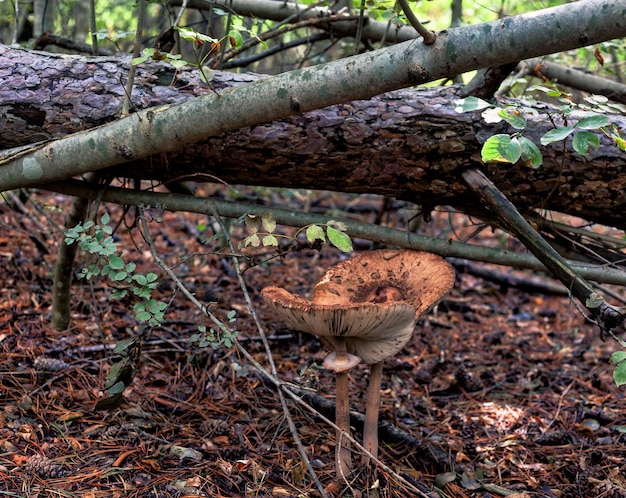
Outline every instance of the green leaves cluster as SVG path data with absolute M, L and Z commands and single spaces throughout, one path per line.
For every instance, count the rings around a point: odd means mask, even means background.
M 250 246 L 255 247 L 278 247 L 278 237 L 286 238 L 293 241 L 297 240 L 299 235 L 304 232 L 307 242 L 313 244 L 319 241 L 323 244 L 327 241 L 340 250 L 344 252 L 349 252 L 353 250 L 352 243 L 350 236 L 346 233 L 347 229 L 346 225 L 339 221 L 331 220 L 324 224 L 311 224 L 299 229 L 293 237 L 288 236 L 275 233 L 277 225 L 276 221 L 271 213 L 266 211 L 260 217 L 255 215 L 247 214 L 244 221 L 246 226 L 252 233 L 242 241 L 241 246 L 246 247 Z
M 198 332 L 194 334 L 190 337 L 191 344 L 198 348 L 205 349 L 203 348 L 210 347 L 215 350 L 219 349 L 220 346 L 224 346 L 228 348 L 232 347 L 235 339 L 238 335 L 238 331 L 226 327 L 217 332 L 213 327 L 208 329 L 203 323 L 198 326 Z M 230 325 L 236 322 L 236 310 L 230 310 L 227 315 L 227 320 Z
M 77 243 L 82 250 L 97 257 L 96 261 L 79 270 L 77 274 L 78 278 L 89 280 L 97 276 L 105 276 L 114 289 L 110 297 L 118 299 L 125 297 L 131 294 L 140 301 L 134 305 L 135 319 L 139 322 L 154 326 L 162 322 L 167 304 L 156 300 L 151 297 L 158 284 L 158 275 L 151 272 L 147 274 L 136 272 L 136 264 L 132 262 L 126 263 L 120 255 L 117 245 L 112 236 L 112 227 L 108 225 L 110 218 L 106 212 L 100 219 L 99 225 L 89 220 L 65 231 L 65 243 L 69 245 Z
M 584 105 L 573 103 L 569 95 L 559 90 L 536 85 L 531 90 L 542 92 L 548 97 L 556 99 L 559 103 L 558 111 L 564 124 L 545 133 L 540 139 L 540 144 L 544 146 L 555 142 L 563 141 L 572 135 L 572 147 L 578 153 L 585 156 L 598 149 L 600 145 L 599 132 L 609 136 L 620 150 L 626 150 L 626 141 L 604 113 L 613 112 L 626 112 L 626 107 L 609 103 L 605 96 L 588 96 Z M 537 117 L 538 113 L 535 107 L 524 104 L 499 108 L 475 97 L 469 97 L 455 102 L 456 112 L 465 112 L 477 110 L 484 110 L 482 115 L 486 122 L 493 123 L 504 121 L 518 131 L 510 134 L 497 134 L 492 136 L 484 143 L 481 153 L 483 162 L 515 163 L 521 159 L 528 167 L 537 168 L 543 163 L 543 156 L 538 146 L 523 134 L 531 127 L 526 116 Z
M 96 409 L 101 410 L 109 410 L 117 407 L 121 403 L 124 390 L 130 385 L 140 367 L 141 343 L 141 339 L 137 337 L 119 341 L 114 348 L 114 353 L 120 355 L 121 359 L 112 365 L 105 381 L 104 389 L 108 391 L 107 397 L 100 399 L 96 405 Z
M 221 41 L 208 35 L 196 31 L 189 27 L 173 27 L 178 33 L 181 39 L 187 41 L 192 42 L 192 48 L 195 60 L 195 65 L 199 70 L 203 81 L 209 86 L 214 76 L 214 71 L 205 65 L 210 56 L 215 56 L 221 50 Z M 189 64 L 189 62 L 183 59 L 181 54 L 173 54 L 166 52 L 162 52 L 154 48 L 144 48 L 141 53 L 141 56 L 132 59 L 131 64 L 136 65 L 146 62 L 148 60 L 161 60 L 169 62 L 175 69 L 179 69 Z M 238 26 L 234 26 L 224 38 L 229 42 L 232 47 L 238 48 L 243 44 L 242 29 Z M 205 46 L 209 46 L 209 50 L 201 50 Z

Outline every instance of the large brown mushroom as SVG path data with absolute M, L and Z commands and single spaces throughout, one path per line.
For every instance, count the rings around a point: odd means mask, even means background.
M 389 331 L 384 329 L 370 334 L 366 343 L 362 335 L 347 340 L 347 351 L 358 356 L 367 364 L 371 365 L 370 381 L 368 387 L 366 411 L 363 435 L 363 446 L 376 458 L 378 451 L 378 423 L 383 360 L 398 353 L 411 336 L 415 321 L 430 311 L 453 286 L 455 277 L 454 269 L 439 256 L 425 252 L 405 250 L 380 250 L 360 254 L 351 259 L 338 264 L 325 273 L 315 287 L 313 301 L 319 303 L 350 305 L 356 303 L 371 302 L 383 308 L 399 303 L 410 304 L 414 309 L 414 315 L 409 334 L 400 341 L 396 341 L 396 347 L 389 348 Z M 321 339 L 332 347 L 335 340 L 331 337 Z M 362 460 L 364 464 L 369 463 L 369 457 L 365 454 Z
M 292 328 L 316 335 L 325 343 L 329 345 L 332 351 L 324 361 L 324 366 L 336 373 L 336 407 L 335 422 L 338 427 L 336 449 L 336 471 L 338 478 L 346 478 L 352 472 L 352 461 L 349 441 L 342 434 L 350 434 L 348 383 L 348 371 L 361 361 L 376 361 L 380 358 L 390 356 L 401 349 L 411 336 L 415 320 L 414 308 L 408 304 L 399 302 L 380 304 L 370 302 L 360 303 L 343 303 L 335 304 L 314 302 L 277 287 L 267 287 L 262 290 L 262 295 L 267 302 Z M 357 354 L 349 353 L 348 348 L 354 350 Z
M 454 284 L 454 272 L 451 266 L 438 256 L 429 253 L 403 250 L 383 250 L 364 253 L 331 268 L 315 286 L 312 301 L 277 287 L 269 287 L 262 290 L 263 297 L 290 326 L 317 336 L 333 351 L 323 364 L 336 372 L 337 391 L 336 400 L 336 424 L 339 429 L 336 450 L 336 466 L 338 476 L 347 476 L 351 471 L 351 456 L 349 446 L 342 436 L 342 430 L 349 434 L 348 370 L 361 360 L 371 366 L 364 431 L 364 447 L 376 457 L 378 450 L 378 420 L 383 361 L 399 352 L 411 337 L 416 320 L 435 306 Z M 363 462 L 368 463 L 370 458 L 364 457 Z

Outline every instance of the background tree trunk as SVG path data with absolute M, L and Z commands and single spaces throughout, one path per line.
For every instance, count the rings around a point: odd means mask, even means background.
M 342 104 L 262 125 L 245 128 L 190 145 L 178 152 L 158 155 L 110 169 L 110 175 L 167 181 L 188 179 L 200 181 L 223 181 L 229 183 L 381 194 L 422 204 L 427 210 L 437 205 L 452 205 L 468 213 L 480 213 L 479 207 L 460 176 L 467 168 L 483 166 L 480 157 L 481 144 L 492 134 L 508 131 L 504 125 L 487 125 L 478 112 L 459 114 L 453 108 L 457 87 L 438 88 L 400 90 L 367 100 Z M 7 148 L 57 138 L 115 120 L 121 106 L 127 65 L 116 58 L 61 57 L 5 48 L 4 57 L 0 57 L 0 73 L 4 79 L 1 91 L 0 148 Z M 533 170 L 522 164 L 491 166 L 487 171 L 495 184 L 522 210 L 535 207 L 555 210 L 626 229 L 623 213 L 626 202 L 626 157 L 605 138 L 602 147 L 586 159 L 559 145 L 544 148 L 544 165 Z M 184 70 L 175 75 L 172 66 L 154 62 L 139 67 L 133 101 L 137 108 L 179 102 L 211 91 L 202 84 L 196 70 Z M 259 76 L 217 72 L 213 84 L 218 92 L 231 86 L 254 81 Z M 535 140 L 549 129 L 549 123 L 541 122 L 532 126 Z M 614 120 L 624 129 L 625 118 L 615 116 Z

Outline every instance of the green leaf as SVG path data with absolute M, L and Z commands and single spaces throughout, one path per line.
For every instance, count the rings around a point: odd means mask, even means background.
M 135 314 L 135 319 L 139 322 L 141 323 L 149 321 L 152 317 L 151 313 L 150 313 L 146 311 L 145 311 L 140 312 Z
M 626 151 L 626 140 L 618 135 L 617 134 L 613 134 L 612 133 L 611 138 L 613 140 L 620 150 L 625 151 Z
M 215 71 L 209 67 L 203 66 L 199 68 L 201 72 L 203 80 L 207 83 L 211 82 L 214 79 L 215 75 Z
M 573 132 L 574 128 L 572 127 L 558 127 L 555 129 L 551 130 L 546 133 L 541 137 L 540 142 L 543 145 L 547 145 L 553 142 L 563 140 L 569 136 Z
M 125 271 L 119 271 L 113 275 L 113 280 L 117 282 L 119 282 L 125 280 L 128 275 L 129 274 Z
M 603 297 L 594 292 L 592 292 L 587 298 L 585 303 L 585 307 L 588 309 L 592 309 L 599 308 L 602 304 L 604 301 Z
M 349 252 L 353 250 L 352 243 L 349 235 L 342 231 L 336 229 L 331 226 L 327 226 L 327 234 L 328 238 L 332 245 L 333 245 L 343 252 Z
M 207 35 L 197 32 L 192 29 L 188 28 L 174 27 L 179 33 L 182 38 L 189 41 L 194 41 L 201 44 L 204 43 L 214 43 L 218 41 L 218 40 Z
M 154 273 L 151 272 L 146 275 L 146 278 L 149 283 L 155 282 L 158 278 L 158 275 Z
M 117 270 L 124 268 L 124 263 L 123 259 L 119 256 L 111 256 L 109 259 L 109 265 L 112 269 Z
M 270 212 L 267 211 L 262 214 L 261 222 L 263 227 L 267 232 L 272 233 L 276 228 L 276 221 L 273 216 Z
M 323 229 L 318 225 L 313 224 L 309 226 L 306 230 L 306 236 L 308 243 L 312 243 L 316 240 L 320 240 L 325 243 L 326 239 Z
M 187 62 L 184 60 L 169 60 L 170 63 L 175 69 L 179 69 L 187 65 Z
M 609 126 L 610 122 L 607 116 L 599 114 L 589 116 L 579 120 L 576 124 L 575 127 L 579 129 L 586 130 L 594 130 L 602 127 Z
M 483 100 L 476 97 L 467 97 L 467 98 L 456 100 L 454 103 L 454 108 L 456 112 L 461 113 L 484 109 L 492 106 L 491 104 Z
M 539 167 L 542 163 L 542 155 L 539 149 L 534 142 L 525 137 L 521 136 L 517 138 L 521 148 L 521 158 L 527 166 L 529 166 L 535 169 Z
M 626 351 L 616 351 L 612 353 L 610 361 L 614 364 L 616 365 L 626 360 Z
M 133 273 L 136 268 L 136 264 L 132 262 L 126 264 L 125 270 L 129 273 Z
M 622 361 L 616 367 L 613 373 L 613 377 L 615 382 L 618 387 L 626 384 L 626 362 Z
M 489 138 L 485 143 L 482 148 L 481 154 L 483 162 L 496 162 L 515 163 L 521 156 L 521 147 L 519 141 L 516 139 L 512 139 L 508 134 L 498 134 Z
M 503 119 L 513 127 L 517 129 L 525 129 L 527 125 L 527 122 L 524 116 L 518 110 L 512 109 L 501 109 L 498 114 Z
M 327 224 L 327 225 L 336 229 L 342 232 L 346 232 L 347 231 L 347 227 L 345 223 L 340 221 L 334 220 L 329 220 Z
M 582 155 L 587 155 L 593 151 L 598 149 L 600 145 L 600 141 L 598 136 L 596 134 L 589 131 L 582 131 L 578 132 L 574 135 L 572 144 L 575 151 Z
M 243 247 L 251 246 L 254 247 L 259 247 L 261 243 L 261 241 L 257 234 L 256 233 L 247 237 L 242 241 Z
M 109 223 L 110 219 L 110 217 L 108 213 L 104 213 L 101 217 L 100 220 L 100 224 L 102 225 L 106 225 Z
M 146 276 L 142 274 L 135 274 L 137 275 L 133 275 L 132 279 L 139 285 L 144 286 L 146 286 L 148 282 Z
M 151 292 L 148 288 L 142 287 L 134 287 L 134 285 L 131 289 L 134 295 L 141 298 L 145 299 L 149 299 L 151 296 Z
M 247 214 L 245 220 L 245 224 L 248 229 L 254 233 L 258 232 L 260 228 L 261 224 L 261 220 L 258 216 Z
M 150 58 L 149 56 L 145 55 L 144 56 L 140 56 L 132 59 L 131 61 L 131 65 L 138 65 L 144 62 Z
M 267 235 L 263 237 L 262 242 L 263 246 L 266 247 L 271 246 L 276 247 L 278 246 L 278 242 L 275 236 L 273 235 Z
M 120 381 L 108 388 L 108 394 L 112 396 L 113 395 L 122 393 L 126 388 L 127 387 L 124 382 Z
M 120 361 L 113 364 L 110 369 L 103 388 L 108 389 L 113 385 L 119 381 L 121 377 L 123 377 L 127 369 L 132 366 L 131 361 L 129 357 L 123 357 Z
M 126 296 L 128 292 L 126 289 L 114 289 L 111 294 L 111 298 L 114 299 L 120 299 Z
M 134 338 L 124 339 L 126 340 L 121 340 L 117 342 L 113 351 L 117 354 L 121 354 L 124 356 L 127 356 L 129 347 L 137 343 L 137 338 L 132 337 Z
M 243 42 L 243 38 L 240 32 L 240 31 L 234 29 L 230 31 L 229 31 L 228 35 L 230 44 L 231 44 L 232 48 L 240 48 Z

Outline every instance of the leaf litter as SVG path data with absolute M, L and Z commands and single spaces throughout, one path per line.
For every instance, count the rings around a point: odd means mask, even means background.
M 320 495 L 300 457 L 272 383 L 233 347 L 198 347 L 189 341 L 203 321 L 200 312 L 182 297 L 169 280 L 160 281 L 157 296 L 170 304 L 161 325 L 148 330 L 135 322 L 130 299 L 111 300 L 105 280 L 74 281 L 71 329 L 61 332 L 50 330 L 52 271 L 63 224 L 61 207 L 69 201 L 53 194 L 35 193 L 29 202 L 42 208 L 24 216 L 3 203 L 0 210 L 0 492 L 6 496 L 66 497 L 295 497 Z M 585 320 L 567 296 L 525 291 L 460 271 L 454 289 L 433 314 L 418 323 L 412 340 L 398 356 L 386 362 L 382 389 L 380 461 L 387 467 L 365 471 L 348 484 L 334 480 L 335 429 L 288 397 L 288 405 L 304 449 L 328 496 L 412 497 L 407 482 L 429 497 L 626 497 L 625 420 L 622 390 L 614 385 L 609 357 L 617 345 L 602 341 L 596 328 Z M 246 269 L 243 274 L 266 332 L 281 381 L 294 385 L 304 401 L 332 419 L 334 377 L 320 366 L 326 353 L 316 338 L 291 330 L 261 302 L 260 289 L 273 284 L 307 296 L 318 276 L 347 255 L 326 246 L 320 250 L 303 249 Z M 240 290 L 232 264 L 218 238 L 211 238 L 210 221 L 197 215 L 162 212 L 162 222 L 150 224 L 159 253 L 195 296 L 225 320 L 234 309 L 240 342 L 257 362 L 267 366 L 267 357 Z M 140 365 L 118 408 L 94 410 L 116 356 L 115 343 L 144 333 Z M 116 234 L 126 257 L 143 272 L 159 272 L 139 234 L 133 229 L 130 212 Z M 360 205 L 359 218 L 372 222 L 381 203 L 376 196 L 347 197 L 340 194 L 318 194 L 317 208 Z M 350 372 L 352 423 L 360 440 L 368 371 L 364 365 Z M 518 249 L 517 242 L 498 232 L 480 234 L 473 242 Z M 432 234 L 452 237 L 445 212 L 422 228 Z M 407 208 L 400 203 L 388 211 L 386 223 L 402 227 L 407 221 Z M 241 249 L 256 263 L 275 253 L 271 247 Z M 242 224 L 233 226 L 234 240 L 243 240 L 247 234 Z M 122 209 L 106 205 L 112 220 L 121 220 Z M 358 251 L 374 248 L 370 242 L 352 241 Z M 514 273 L 492 266 L 504 274 Z

